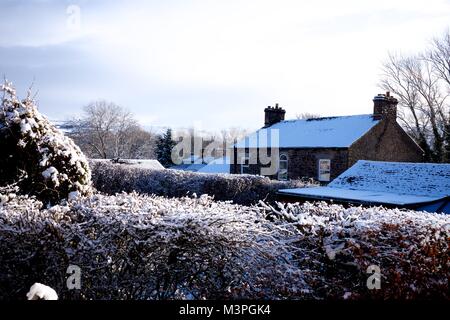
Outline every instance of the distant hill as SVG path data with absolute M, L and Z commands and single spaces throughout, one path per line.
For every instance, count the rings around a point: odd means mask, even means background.
M 70 133 L 73 131 L 74 127 L 71 122 L 72 121 L 64 120 L 54 120 L 50 119 L 50 121 L 53 125 L 64 133 Z

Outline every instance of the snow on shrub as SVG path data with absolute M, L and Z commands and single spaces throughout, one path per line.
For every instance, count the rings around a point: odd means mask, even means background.
M 39 202 L 24 197 L 11 199 L 0 207 L 0 299 L 19 299 L 24 297 L 29 287 L 36 282 L 42 282 L 54 288 L 61 299 L 138 299 L 209 298 L 266 298 L 299 297 L 306 286 L 302 281 L 301 271 L 292 264 L 292 255 L 296 250 L 289 245 L 296 237 L 296 228 L 281 227 L 268 221 L 254 208 L 213 201 L 209 197 L 168 199 L 154 196 L 138 196 L 134 194 L 119 194 L 115 196 L 94 195 L 88 198 L 79 198 L 65 205 L 60 205 L 47 209 L 39 209 Z M 68 290 L 66 286 L 68 265 L 75 265 L 81 268 L 81 290 Z
M 346 208 L 336 205 L 289 204 L 272 207 L 261 202 L 258 206 L 242 206 L 224 202 L 213 201 L 210 197 L 169 199 L 155 196 L 143 196 L 122 193 L 115 196 L 96 195 L 77 199 L 66 204 L 42 210 L 38 201 L 23 197 L 8 196 L 0 206 L 0 299 L 23 299 L 29 287 L 36 282 L 44 283 L 55 289 L 61 299 L 164 299 L 217 298 L 312 299 L 396 299 L 433 298 L 448 299 L 450 217 L 445 215 L 378 208 Z M 66 286 L 68 265 L 78 265 L 81 269 L 81 290 L 68 290 Z M 381 274 L 381 289 L 369 289 L 366 282 L 372 274 L 366 272 L 369 266 L 379 266 Z
M 34 195 L 46 203 L 50 202 L 54 203 L 69 196 L 76 194 L 85 195 L 91 192 L 90 170 L 86 159 L 80 150 L 73 142 L 57 129 L 43 116 L 39 112 L 29 93 L 27 97 L 21 101 L 16 96 L 16 91 L 9 82 L 5 82 L 0 88 L 3 93 L 0 109 L 0 185 L 4 186 L 18 181 L 20 190 L 23 193 Z
M 449 281 L 450 271 L 449 246 L 450 242 L 450 215 L 374 207 L 370 208 L 356 207 L 344 208 L 340 205 L 314 204 L 284 204 L 278 203 L 276 208 L 261 203 L 267 210 L 267 214 L 273 219 L 287 222 L 297 226 L 300 234 L 297 245 L 302 251 L 300 264 L 305 271 L 305 282 L 314 287 L 315 296 L 319 297 L 355 299 L 368 298 L 395 299 L 432 298 L 443 299 L 450 299 Z M 368 289 L 367 281 L 374 283 L 369 278 L 378 267 L 381 275 L 381 289 Z
M 212 196 L 217 200 L 233 200 L 234 203 L 246 205 L 254 204 L 261 200 L 265 200 L 270 201 L 274 199 L 275 192 L 283 188 L 292 188 L 305 186 L 306 182 L 296 181 L 284 182 L 271 180 L 267 177 L 251 175 L 216 174 L 200 173 L 170 169 L 162 170 L 155 170 L 139 168 L 102 161 L 90 161 L 93 183 L 96 189 L 107 194 L 114 194 L 122 191 L 127 192 L 135 191 L 142 194 L 152 194 L 170 197 L 181 197 L 194 194 L 200 195 L 205 194 Z

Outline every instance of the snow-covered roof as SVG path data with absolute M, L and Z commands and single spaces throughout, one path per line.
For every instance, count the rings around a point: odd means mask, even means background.
M 439 200 L 450 196 L 450 164 L 415 163 L 383 162 L 361 160 L 339 176 L 326 187 L 307 188 L 297 189 L 283 189 L 278 192 L 282 194 L 295 195 L 304 197 L 337 199 L 384 204 L 403 205 L 425 203 Z
M 230 161 L 228 157 L 222 157 L 224 158 L 219 158 L 215 159 L 207 164 L 207 165 L 198 170 L 198 172 L 209 173 L 230 173 Z
M 202 163 L 194 163 L 190 164 L 185 164 L 175 165 L 169 168 L 172 169 L 176 170 L 189 171 L 196 172 L 206 166 L 206 164 Z
M 158 160 L 152 159 L 120 159 L 117 163 L 125 165 L 132 167 L 138 167 L 142 169 L 162 170 L 165 169 Z M 111 162 L 111 160 L 109 159 L 91 159 L 91 161 L 104 161 Z
M 205 173 L 230 173 L 230 161 L 228 157 L 220 158 L 213 159 L 212 157 L 208 157 L 203 159 L 204 162 L 200 163 L 195 162 L 191 163 L 183 163 L 179 165 L 172 166 L 171 169 L 186 171 L 200 172 Z M 202 159 L 196 156 L 195 160 L 201 160 Z
M 420 163 L 387 162 L 360 160 L 358 162 L 331 182 L 328 186 L 335 188 L 343 188 L 357 190 L 365 190 L 422 196 L 442 197 L 450 195 L 450 164 Z
M 368 131 L 380 121 L 375 120 L 372 115 L 355 115 L 351 116 L 330 117 L 302 120 L 287 120 L 279 122 L 267 128 L 263 128 L 251 134 L 236 144 L 236 148 L 276 147 L 276 132 L 271 129 L 278 129 L 279 148 L 297 148 L 302 147 L 306 148 L 321 147 L 348 147 Z M 270 141 L 274 139 L 273 143 Z
M 199 156 L 197 155 L 190 155 L 182 160 L 182 164 L 190 165 L 191 164 L 201 164 L 203 163 L 203 159 Z
M 120 160 L 124 162 L 119 162 L 121 163 L 136 167 L 138 167 L 144 169 L 161 170 L 165 169 L 159 161 L 154 159 L 128 159 L 124 160 Z
M 305 198 L 334 199 L 382 204 L 405 205 L 411 204 L 426 203 L 442 199 L 442 197 L 418 196 L 414 195 L 390 193 L 391 192 L 370 191 L 328 187 L 314 187 L 310 188 L 283 189 L 278 192 L 289 195 L 300 195 Z

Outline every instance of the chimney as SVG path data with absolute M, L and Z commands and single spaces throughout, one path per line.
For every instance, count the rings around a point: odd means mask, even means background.
M 379 94 L 373 98 L 374 106 L 373 117 L 378 120 L 383 119 L 388 119 L 396 121 L 397 116 L 397 108 L 398 100 L 389 94 L 391 93 L 386 91 L 386 94 Z
M 265 119 L 264 128 L 272 126 L 274 124 L 284 120 L 285 118 L 285 113 L 286 111 L 278 106 L 278 102 L 277 104 L 276 102 L 275 107 L 268 106 L 264 111 L 265 113 Z

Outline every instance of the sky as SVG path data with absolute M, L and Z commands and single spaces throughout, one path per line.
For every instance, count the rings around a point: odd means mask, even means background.
M 185 1 L 101 0 L 0 0 L 0 74 L 15 84 L 20 94 L 25 95 L 27 88 L 32 84 L 40 110 L 51 119 L 63 120 L 81 116 L 83 106 L 97 100 L 108 100 L 129 109 L 145 127 L 195 127 L 202 130 L 219 130 L 231 127 L 241 127 L 252 130 L 263 126 L 265 106 L 277 104 L 286 109 L 287 120 L 305 111 L 326 116 L 372 113 L 372 97 L 381 92 L 378 86 L 382 64 L 390 53 L 412 54 L 425 50 L 433 37 L 443 34 L 450 26 L 450 0 L 378 0 L 374 1 L 340 0 L 299 1 L 295 0 L 202 0 Z

